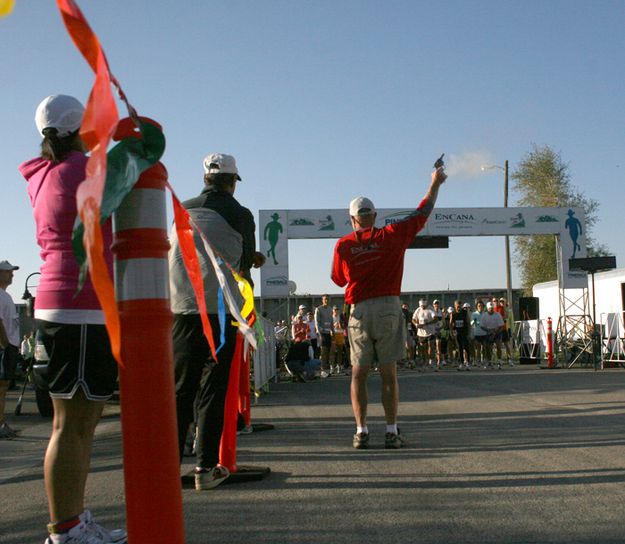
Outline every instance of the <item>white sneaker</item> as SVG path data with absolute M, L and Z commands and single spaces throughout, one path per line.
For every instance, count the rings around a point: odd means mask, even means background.
M 204 471 L 195 473 L 195 490 L 207 490 L 215 488 L 228 478 L 230 474 L 227 468 L 217 464 L 215 467 Z
M 106 544 L 105 540 L 96 536 L 92 535 L 86 522 L 81 522 L 65 533 L 57 534 L 50 534 L 43 544 Z
M 71 529 L 66 533 L 49 535 L 44 544 L 127 544 L 127 532 L 122 529 L 116 529 L 110 532 L 95 522 L 91 513 L 88 509 L 79 515 L 80 523 Z
M 320 377 L 324 379 L 330 376 L 330 375 L 327 371 L 323 370 L 320 373 Z
M 102 526 L 95 522 L 94 518 L 89 510 L 86 510 L 79 518 L 87 524 L 88 530 L 92 535 L 100 539 L 104 542 L 114 544 L 125 544 L 127 541 L 127 532 L 122 529 L 115 529 L 111 531 L 106 530 Z M 96 542 L 100 542 L 97 539 Z

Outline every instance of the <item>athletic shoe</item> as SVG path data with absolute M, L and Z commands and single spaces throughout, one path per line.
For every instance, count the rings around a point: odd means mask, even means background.
M 471 370 L 471 366 L 467 363 L 465 363 L 464 366 L 466 371 L 470 371 Z
M 125 530 L 117 529 L 109 532 L 94 521 L 93 516 L 87 509 L 80 517 L 80 523 L 65 533 L 49 535 L 44 544 L 127 544 L 127 534 Z
M 236 434 L 239 435 L 247 434 L 251 434 L 253 433 L 253 429 L 252 425 L 248 425 L 250 426 L 246 426 L 239 430 L 238 430 Z
M 514 367 L 514 364 L 512 360 L 510 359 L 508 360 L 508 364 L 510 367 Z
M 104 544 L 109 541 L 92 534 L 89 525 L 82 520 L 80 523 L 69 530 L 68 532 L 59 534 L 50 534 L 43 544 Z
M 0 425 L 0 439 L 12 439 L 17 437 L 17 433 L 11 428 L 9 426 L 6 422 L 2 422 Z
M 323 370 L 320 373 L 320 377 L 324 379 L 329 377 L 330 375 L 327 371 Z
M 405 447 L 406 444 L 404 438 L 400 434 L 398 429 L 398 434 L 386 432 L 385 437 L 385 449 L 399 449 Z
M 101 540 L 97 540 L 94 542 L 100 542 L 100 541 L 111 544 L 125 544 L 127 541 L 127 532 L 122 529 L 115 529 L 109 532 L 100 525 L 96 523 L 90 511 L 86 510 L 81 516 L 82 521 L 86 523 L 88 532 L 94 537 Z
M 362 432 L 354 434 L 353 439 L 353 447 L 356 449 L 367 449 L 369 446 L 369 434 Z
M 221 465 L 217 465 L 210 469 L 201 469 L 201 472 L 196 469 L 195 478 L 195 490 L 207 490 L 215 488 L 228 478 L 230 474 L 227 468 Z

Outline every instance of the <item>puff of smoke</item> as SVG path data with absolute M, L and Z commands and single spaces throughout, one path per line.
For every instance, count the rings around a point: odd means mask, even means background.
M 494 161 L 490 153 L 483 151 L 469 151 L 457 155 L 453 154 L 448 155 L 447 157 L 445 170 L 448 176 L 458 179 L 467 179 L 476 178 L 484 175 L 483 166 L 488 165 L 493 165 Z

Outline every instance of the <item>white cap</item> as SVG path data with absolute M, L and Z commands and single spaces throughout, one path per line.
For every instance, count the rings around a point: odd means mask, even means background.
M 214 153 L 205 157 L 203 163 L 205 174 L 217 174 L 219 173 L 236 174 L 238 180 L 241 180 L 238 171 L 235 158 L 233 156 L 221 153 Z
M 494 308 L 494 304 L 490 301 L 486 303 L 486 308 L 488 309 L 492 309 Z
M 359 196 L 354 199 L 350 202 L 349 209 L 349 214 L 354 217 L 364 215 L 369 215 L 375 213 L 375 207 L 371 200 L 363 196 Z
M 470 304 L 465 302 L 462 307 L 465 308 L 470 308 Z
M 37 107 L 35 117 L 35 122 L 39 132 L 43 137 L 43 130 L 47 128 L 56 128 L 58 137 L 64 137 L 79 129 L 84 115 L 84 106 L 76 98 L 66 95 L 51 95 L 44 99 Z
M 439 304 L 439 300 L 437 299 L 436 298 L 433 302 L 433 304 Z
M 0 262 L 0 270 L 5 271 L 12 271 L 17 270 L 20 268 L 17 266 L 12 265 L 9 261 L 5 260 Z
M 449 312 L 447 313 L 452 313 L 454 310 L 454 308 L 450 306 L 451 307 L 448 307 L 447 311 Z
M 304 305 L 300 305 L 298 309 L 301 310 L 305 310 L 306 308 L 306 306 Z

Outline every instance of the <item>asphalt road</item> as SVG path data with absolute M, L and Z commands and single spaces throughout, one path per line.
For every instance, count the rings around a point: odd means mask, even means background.
M 239 463 L 271 467 L 271 476 L 261 481 L 227 484 L 206 492 L 183 490 L 187 542 L 191 544 L 220 543 L 450 543 L 625 543 L 625 370 L 541 370 L 518 367 L 496 371 L 421 373 L 406 370 L 400 374 L 401 399 L 400 426 L 408 441 L 408 448 L 391 452 L 383 449 L 384 421 L 379 399 L 379 376 L 371 377 L 369 423 L 373 448 L 363 451 L 350 448 L 354 429 L 349 402 L 349 377 L 336 377 L 304 384 L 282 383 L 273 385 L 253 409 L 253 421 L 275 424 L 274 430 L 239 437 Z M 21 430 L 19 439 L 0 442 L 0 542 L 8 544 L 42 543 L 47 519 L 41 461 L 51 423 L 39 417 L 30 399 L 20 417 L 9 415 L 9 424 Z M 124 525 L 123 474 L 118 405 L 112 403 L 97 430 L 92 469 L 87 491 L 87 504 L 102 525 L 111 527 Z M 17 393 L 11 392 L 6 411 L 12 415 Z M 163 513 L 163 525 L 154 531 L 167 531 L 167 513 Z M 189 462 L 182 467 L 182 472 L 194 466 Z

